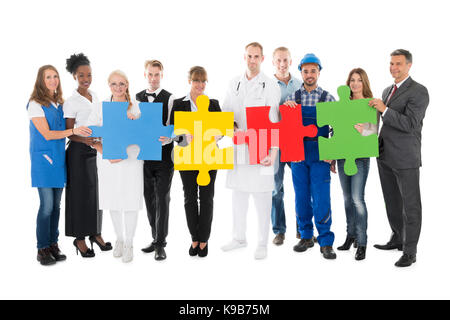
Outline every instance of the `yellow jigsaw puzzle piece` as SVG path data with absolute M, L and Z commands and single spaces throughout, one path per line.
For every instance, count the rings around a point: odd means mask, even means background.
M 210 182 L 209 171 L 213 170 L 224 169 L 232 170 L 234 166 L 234 148 L 232 147 L 221 149 L 217 147 L 215 136 L 228 136 L 233 139 L 234 127 L 234 116 L 233 112 L 208 112 L 210 100 L 207 96 L 202 95 L 197 98 L 196 103 L 199 111 L 193 112 L 187 112 L 177 111 L 174 115 L 174 135 L 190 134 L 194 138 L 187 147 L 174 146 L 174 168 L 179 171 L 198 170 L 197 183 L 201 186 L 207 186 Z

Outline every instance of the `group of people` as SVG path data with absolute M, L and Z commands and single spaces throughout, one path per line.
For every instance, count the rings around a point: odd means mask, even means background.
M 38 188 L 40 200 L 37 222 L 38 261 L 45 266 L 67 259 L 58 246 L 60 206 L 62 191 L 66 186 L 66 235 L 75 238 L 73 244 L 83 258 L 95 257 L 94 243 L 103 251 L 113 250 L 114 257 L 121 257 L 123 262 L 133 261 L 133 242 L 139 211 L 145 202 L 153 240 L 142 252 L 155 254 L 155 260 L 164 260 L 169 218 L 170 192 L 174 169 L 172 154 L 174 143 L 185 147 L 192 142 L 193 136 L 161 137 L 162 161 L 138 161 L 139 146 L 133 144 L 127 148 L 128 159 L 103 160 L 102 139 L 89 137 L 92 132 L 87 126 L 102 125 L 102 104 L 91 89 L 92 73 L 89 59 L 83 54 L 74 54 L 67 61 L 66 68 L 78 83 L 78 89 L 64 102 L 58 71 L 48 64 L 39 69 L 34 89 L 27 106 L 30 123 L 30 145 L 32 186 Z M 230 242 L 221 248 L 224 252 L 246 247 L 246 220 L 250 196 L 254 201 L 258 219 L 258 242 L 254 255 L 255 259 L 266 259 L 271 219 L 275 245 L 282 245 L 285 239 L 286 223 L 284 204 L 284 174 L 286 165 L 290 167 L 294 186 L 298 244 L 293 247 L 295 252 L 304 252 L 318 243 L 324 259 L 334 259 L 330 189 L 331 173 L 338 171 L 344 196 L 347 221 L 347 239 L 337 250 L 349 250 L 353 244 L 357 248 L 355 260 L 365 260 L 367 243 L 367 209 L 364 199 L 364 191 L 370 165 L 370 158 L 357 159 L 358 174 L 349 177 L 344 171 L 344 160 L 319 160 L 317 137 L 304 139 L 305 161 L 286 163 L 280 161 L 280 149 L 273 147 L 259 165 L 249 165 L 248 145 L 236 145 L 235 156 L 244 154 L 247 162 L 235 161 L 234 169 L 227 172 L 226 186 L 232 190 L 233 235 Z M 391 53 L 390 71 L 395 83 L 386 88 L 381 99 L 374 99 L 366 71 L 359 68 L 350 71 L 346 84 L 351 88 L 351 99 L 371 98 L 369 105 L 377 110 L 381 124 L 359 123 L 353 126 L 363 136 L 379 133 L 379 148 L 378 169 L 392 235 L 387 244 L 374 246 L 382 250 L 400 250 L 404 253 L 395 265 L 406 268 L 415 262 L 421 226 L 421 206 L 419 180 L 419 169 L 421 165 L 421 129 L 429 99 L 427 89 L 409 76 L 413 56 L 407 50 L 399 49 Z M 264 57 L 262 45 L 254 41 L 245 47 L 246 72 L 231 81 L 221 109 L 218 100 L 210 98 L 209 112 L 234 111 L 234 132 L 247 131 L 246 108 L 270 105 L 269 119 L 273 122 L 280 121 L 279 106 L 283 104 L 293 108 L 301 104 L 304 125 L 316 124 L 316 103 L 336 100 L 329 92 L 317 85 L 323 64 L 315 54 L 306 54 L 298 66 L 303 82 L 290 73 L 291 55 L 287 47 L 279 47 L 273 53 L 274 77 L 269 77 L 260 70 Z M 136 94 L 135 98 L 130 95 L 128 77 L 120 70 L 113 71 L 107 79 L 112 94 L 104 100 L 128 103 L 127 118 L 134 120 L 140 117 L 139 102 L 160 102 L 163 106 L 162 125 L 173 124 L 175 111 L 196 112 L 196 98 L 204 94 L 208 78 L 206 70 L 199 66 L 192 67 L 188 72 L 189 94 L 176 100 L 173 94 L 161 88 L 164 68 L 159 60 L 145 62 L 145 77 L 148 81 L 148 88 Z M 180 171 L 184 194 L 184 203 L 188 228 L 192 239 L 188 252 L 190 256 L 207 257 L 213 216 L 214 190 L 217 171 L 210 171 L 211 183 L 205 187 L 197 184 L 198 171 Z M 102 237 L 102 210 L 109 210 L 117 239 L 114 247 Z M 326 126 L 319 129 L 318 136 L 332 137 L 332 129 Z M 69 140 L 67 151 L 64 144 L 66 136 Z M 319 236 L 314 238 L 314 224 Z M 87 236 L 91 244 L 90 249 L 86 242 Z

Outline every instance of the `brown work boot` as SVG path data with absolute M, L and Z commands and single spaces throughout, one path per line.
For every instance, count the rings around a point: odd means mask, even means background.
M 285 239 L 285 235 L 280 233 L 281 234 L 277 234 L 273 241 L 273 245 L 274 244 L 278 246 L 283 244 Z

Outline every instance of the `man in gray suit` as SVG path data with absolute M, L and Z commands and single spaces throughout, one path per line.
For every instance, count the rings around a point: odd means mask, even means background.
M 375 245 L 375 248 L 382 250 L 403 250 L 403 255 L 396 263 L 396 267 L 407 267 L 416 262 L 417 246 L 421 230 L 422 212 L 419 181 L 419 169 L 421 165 L 421 132 L 425 114 L 429 101 L 429 96 L 426 88 L 412 79 L 409 75 L 409 71 L 412 65 L 412 55 L 408 50 L 398 49 L 391 54 L 390 71 L 394 79 L 395 84 L 385 89 L 381 99 L 374 99 L 368 103 L 382 114 L 383 125 L 379 135 L 379 150 L 378 167 L 388 218 L 392 232 L 391 238 L 386 245 Z

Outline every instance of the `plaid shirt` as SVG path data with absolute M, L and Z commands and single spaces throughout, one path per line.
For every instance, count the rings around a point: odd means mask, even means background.
M 299 90 L 301 90 L 301 99 L 302 97 L 301 105 L 304 106 L 316 106 L 316 103 L 320 101 L 319 100 L 324 90 L 320 87 L 318 87 L 310 92 L 308 92 L 305 88 L 303 84 Z M 325 102 L 328 102 L 335 101 L 335 98 L 329 93 L 328 92 Z M 286 101 L 295 101 L 295 91 L 294 93 L 287 97 Z

